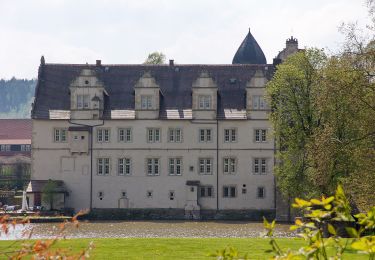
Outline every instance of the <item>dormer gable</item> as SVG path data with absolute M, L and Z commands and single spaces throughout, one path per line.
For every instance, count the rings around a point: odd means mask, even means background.
M 73 80 L 69 87 L 70 91 L 70 106 L 72 113 L 72 119 L 100 119 L 102 116 L 104 104 L 104 95 L 108 95 L 105 89 L 104 85 L 98 78 L 94 70 L 87 68 L 81 70 L 80 75 Z
M 135 93 L 135 104 L 136 118 L 141 119 L 156 119 L 159 117 L 160 101 L 160 86 L 156 82 L 155 78 L 149 72 L 145 72 L 138 80 L 134 87 Z
M 193 82 L 192 87 L 192 103 L 193 119 L 215 119 L 217 112 L 217 92 L 218 90 L 217 85 L 213 79 L 207 71 L 202 71 L 197 79 Z
M 263 70 L 257 70 L 253 76 L 250 80 L 246 85 L 246 103 L 247 117 L 250 119 L 264 119 L 268 117 L 267 112 L 269 109 L 266 101 L 265 94 L 265 87 L 268 80 L 267 79 Z

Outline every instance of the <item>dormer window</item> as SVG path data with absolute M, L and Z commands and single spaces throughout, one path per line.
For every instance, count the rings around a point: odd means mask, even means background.
M 88 95 L 84 95 L 80 94 L 78 95 L 77 96 L 77 109 L 88 109 L 89 107 L 89 102 L 90 96 Z
M 150 95 L 141 95 L 141 109 L 147 110 L 151 110 L 152 108 L 152 96 Z
M 198 99 L 199 103 L 199 109 L 203 109 L 206 110 L 211 109 L 211 96 L 207 95 L 199 95 Z

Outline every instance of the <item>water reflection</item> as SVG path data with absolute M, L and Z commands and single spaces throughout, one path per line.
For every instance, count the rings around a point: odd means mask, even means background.
M 74 227 L 68 227 L 65 233 L 67 238 L 131 238 L 135 237 L 139 238 L 174 237 L 194 238 L 213 237 L 261 237 L 264 233 L 263 223 L 254 222 L 234 221 L 201 221 L 199 222 L 187 221 L 106 221 L 104 222 L 81 222 L 78 229 Z M 48 238 L 53 236 L 56 232 L 58 224 L 54 223 L 36 223 L 38 224 L 17 225 L 15 231 L 11 230 L 12 235 L 8 236 L 0 236 L 0 240 L 9 239 L 18 239 L 22 236 L 22 232 L 33 230 L 33 238 Z M 280 237 L 290 237 L 294 235 L 289 230 L 289 226 L 284 224 L 278 224 L 276 228 L 275 236 Z

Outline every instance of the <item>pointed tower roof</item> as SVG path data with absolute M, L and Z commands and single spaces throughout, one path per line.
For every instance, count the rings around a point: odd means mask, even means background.
M 249 31 L 246 37 L 241 44 L 236 53 L 233 59 L 232 64 L 267 64 L 266 59 L 264 54 L 262 50 L 257 42 L 251 33 L 249 28 Z

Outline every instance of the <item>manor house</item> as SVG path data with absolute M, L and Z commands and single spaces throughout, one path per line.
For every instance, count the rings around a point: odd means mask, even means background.
M 46 63 L 43 56 L 39 69 L 38 80 L 32 112 L 33 129 L 32 134 L 32 179 L 27 189 L 30 206 L 43 204 L 42 196 L 43 188 L 49 180 L 54 180 L 56 192 L 53 208 L 90 209 L 94 212 L 107 211 L 116 212 L 142 212 L 147 215 L 168 218 L 204 218 L 235 217 L 252 219 L 275 215 L 276 203 L 275 181 L 273 173 L 275 147 L 268 118 L 270 108 L 265 99 L 265 85 L 273 76 L 276 64 L 280 62 L 288 55 L 298 50 L 297 39 L 288 39 L 286 47 L 271 64 L 267 64 L 263 51 L 249 31 L 233 58 L 232 64 L 216 65 L 199 64 L 193 65 L 177 64 L 172 60 L 162 65 L 116 65 L 104 64 L 98 59 L 95 64 L 58 64 Z

